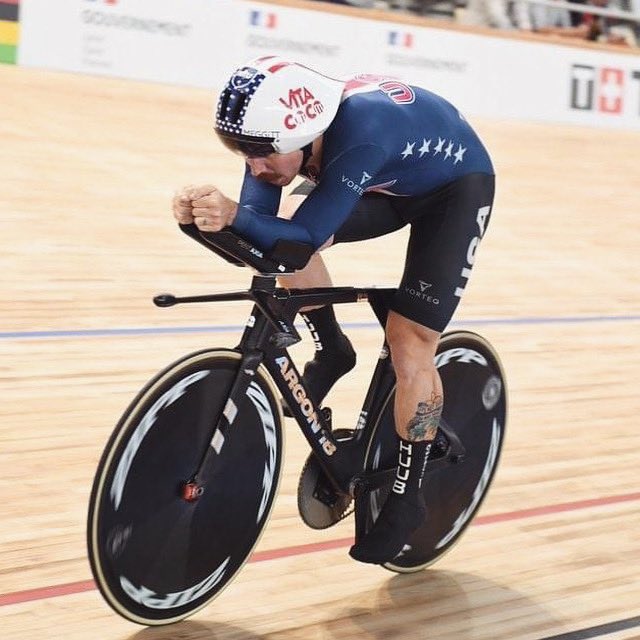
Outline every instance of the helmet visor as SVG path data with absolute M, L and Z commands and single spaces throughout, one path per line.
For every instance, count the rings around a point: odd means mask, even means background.
M 265 157 L 277 152 L 272 145 L 274 138 L 256 137 L 252 136 L 232 137 L 223 134 L 219 131 L 217 131 L 219 137 L 224 146 L 236 154 L 240 154 L 246 157 Z

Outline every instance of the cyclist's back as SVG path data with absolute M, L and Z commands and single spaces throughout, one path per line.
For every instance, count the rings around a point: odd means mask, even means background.
M 303 167 L 300 173 L 317 185 L 297 210 L 289 225 L 284 226 L 276 217 L 281 188 L 267 182 L 260 176 L 254 176 L 247 166 L 234 228 L 261 247 L 267 249 L 279 238 L 302 241 L 319 247 L 342 227 L 366 193 L 376 192 L 394 196 L 421 196 L 473 173 L 493 176 L 494 172 L 488 153 L 472 128 L 455 107 L 444 99 L 425 89 L 382 76 L 360 75 L 347 81 L 335 117 L 323 136 L 320 164 Z M 291 106 L 283 125 L 294 131 L 325 106 L 303 87 L 280 101 Z M 389 215 L 370 217 L 373 235 L 380 235 L 373 227 L 386 228 L 385 218 L 395 226 Z
M 342 101 L 332 125 L 325 133 L 323 143 L 323 166 L 337 161 L 355 147 L 367 147 L 369 151 L 358 155 L 362 158 L 369 154 L 371 147 L 380 150 L 384 159 L 372 181 L 392 184 L 376 189 L 375 184 L 365 184 L 365 191 L 382 190 L 388 194 L 402 196 L 422 194 L 458 178 L 475 172 L 493 174 L 493 168 L 488 153 L 472 128 L 456 108 L 443 98 L 423 88 L 393 79 L 373 76 L 357 76 L 347 82 Z

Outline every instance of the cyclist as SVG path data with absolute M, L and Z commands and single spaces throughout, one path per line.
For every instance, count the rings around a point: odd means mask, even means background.
M 404 271 L 385 327 L 397 381 L 394 412 L 399 441 L 398 466 L 392 490 L 374 527 L 349 550 L 356 560 L 381 564 L 399 555 L 412 532 L 429 516 L 420 489 L 429 452 L 436 436 L 443 405 L 442 383 L 433 361 L 440 336 L 457 307 L 473 266 L 476 249 L 488 225 L 494 194 L 494 171 L 487 150 L 463 116 L 446 100 L 422 88 L 389 77 L 360 75 L 339 81 L 296 63 L 271 55 L 253 61 L 235 70 L 218 99 L 214 129 L 225 146 L 244 157 L 245 175 L 238 203 L 210 185 L 184 187 L 173 199 L 173 214 L 180 223 L 195 223 L 201 231 L 212 232 L 228 226 L 266 252 L 281 238 L 310 243 L 317 251 L 340 242 L 358 241 L 387 234 L 409 224 L 411 228 Z M 304 369 L 304 377 L 318 405 L 334 382 L 355 365 L 355 355 L 330 306 L 305 312 L 306 320 L 317 340 L 315 357 Z M 317 252 L 305 269 L 290 277 L 287 286 L 300 288 L 330 286 L 329 274 Z M 281 189 L 300 175 L 305 179 L 280 206 Z

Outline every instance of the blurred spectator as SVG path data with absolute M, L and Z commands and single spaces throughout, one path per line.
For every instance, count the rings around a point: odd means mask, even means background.
M 634 46 L 637 44 L 635 29 L 638 23 L 632 24 L 622 19 L 614 18 L 601 18 L 600 26 L 601 32 L 596 38 L 611 44 L 623 44 Z M 596 0 L 592 0 L 591 4 L 617 10 L 624 12 L 633 12 L 638 6 L 627 0 L 603 0 L 599 2 Z M 638 16 L 637 11 L 634 15 Z
M 605 42 L 610 44 L 635 45 L 635 39 L 632 28 L 622 20 L 610 18 L 587 12 L 589 6 L 614 9 L 624 11 L 628 9 L 624 0 L 586 0 L 585 7 L 585 12 L 582 16 L 582 22 L 575 28 L 582 31 L 586 40 Z
M 464 11 L 461 16 L 461 23 L 469 25 L 491 27 L 503 29 L 517 29 L 530 30 L 531 26 L 528 14 L 528 4 L 523 0 L 515 0 L 511 2 L 507 0 L 468 0 Z
M 571 25 L 575 27 L 581 25 L 583 18 L 583 11 L 571 11 L 570 13 L 571 21 Z M 582 5 L 586 4 L 587 0 L 567 0 L 573 4 Z
M 583 20 L 583 14 L 578 13 L 580 20 L 574 25 L 572 19 L 571 14 L 568 10 L 558 7 L 534 3 L 529 6 L 529 14 L 531 22 L 531 27 L 533 31 L 540 33 L 559 35 L 566 37 L 573 37 L 583 39 L 587 38 L 588 32 L 582 24 Z
M 629 0 L 570 0 L 584 6 L 585 12 L 572 12 L 564 8 L 520 0 L 467 0 L 466 9 L 461 15 L 460 22 L 467 25 L 482 26 L 504 29 L 517 29 L 586 40 L 596 40 L 613 44 L 636 44 L 633 28 L 623 21 L 601 16 L 588 11 L 589 6 L 629 10 L 626 4 Z

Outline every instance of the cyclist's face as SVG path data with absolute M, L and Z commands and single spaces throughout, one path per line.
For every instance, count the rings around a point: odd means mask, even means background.
M 303 151 L 299 150 L 286 154 L 278 154 L 274 153 L 264 157 L 247 157 L 246 162 L 250 169 L 252 176 L 263 181 L 268 182 L 277 186 L 285 186 L 291 183 L 300 170 L 303 157 Z

